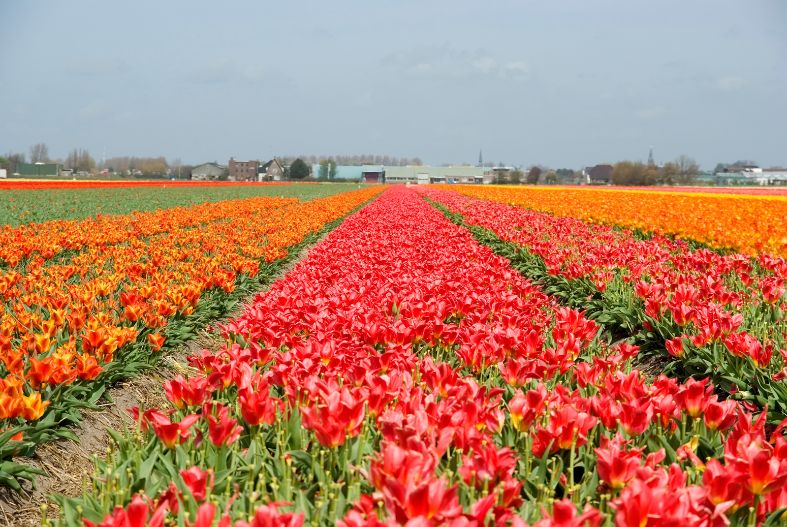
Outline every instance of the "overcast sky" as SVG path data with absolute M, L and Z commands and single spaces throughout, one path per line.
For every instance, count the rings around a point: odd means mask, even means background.
M 544 1 L 412 0 L 189 2 L 153 1 L 113 2 L 0 0 L 0 152 L 25 151 L 34 143 L 47 142 L 51 156 L 63 157 L 74 147 L 86 148 L 97 158 L 121 155 L 161 155 L 193 163 L 299 154 L 383 154 L 421 158 L 428 163 L 475 162 L 482 147 L 485 161 L 572 167 L 624 159 L 645 160 L 652 144 L 657 162 L 688 154 L 710 169 L 718 162 L 752 159 L 763 165 L 787 165 L 787 0 L 566 0 Z

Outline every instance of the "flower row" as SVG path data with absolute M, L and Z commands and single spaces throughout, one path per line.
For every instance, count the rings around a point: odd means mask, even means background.
M 669 235 L 698 241 L 717 248 L 729 248 L 750 255 L 769 254 L 785 257 L 787 252 L 787 196 L 758 196 L 677 192 L 581 188 L 457 186 L 456 190 L 466 195 L 487 199 L 549 213 L 562 217 L 577 218 L 590 223 L 620 226 L 644 232 Z
M 178 207 L 147 212 L 138 212 L 127 215 L 96 216 L 81 220 L 57 220 L 14 227 L 4 226 L 0 228 L 0 260 L 9 268 L 23 267 L 20 271 L 36 269 L 52 258 L 66 251 L 76 252 L 124 243 L 131 240 L 219 221 L 230 221 L 234 218 L 263 213 L 267 210 L 299 203 L 296 199 L 261 197 L 202 204 L 189 207 Z
M 426 194 L 462 217 L 466 223 L 490 230 L 503 241 L 524 249 L 542 265 L 545 281 L 567 279 L 554 286 L 579 291 L 575 306 L 588 309 L 596 307 L 596 319 L 605 322 L 615 321 L 640 338 L 675 357 L 688 374 L 714 375 L 727 391 L 761 406 L 768 404 L 780 419 L 787 415 L 787 395 L 779 384 L 787 375 L 787 298 L 785 294 L 787 263 L 784 259 L 765 255 L 755 259 L 736 254 L 721 255 L 705 249 L 691 250 L 684 242 L 658 237 L 646 240 L 637 239 L 629 231 L 585 223 L 577 219 L 558 217 L 493 201 L 475 199 L 455 193 L 429 189 Z M 531 267 L 531 274 L 540 271 Z

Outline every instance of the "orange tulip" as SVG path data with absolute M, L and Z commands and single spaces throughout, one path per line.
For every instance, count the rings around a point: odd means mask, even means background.
M 76 357 L 76 375 L 83 380 L 92 380 L 100 374 L 103 369 L 98 363 L 94 356 L 83 354 Z
M 23 407 L 22 416 L 26 420 L 31 421 L 39 419 L 43 414 L 48 406 L 50 405 L 50 401 L 42 401 L 40 392 L 35 392 L 27 396 L 22 396 Z
M 149 341 L 150 346 L 153 351 L 159 351 L 162 347 L 166 339 L 165 337 L 159 333 L 152 333 L 147 336 L 148 343 Z
M 49 357 L 39 360 L 33 357 L 29 358 L 29 368 L 27 372 L 26 377 L 32 387 L 37 390 L 43 385 L 49 383 L 54 370 L 52 361 Z

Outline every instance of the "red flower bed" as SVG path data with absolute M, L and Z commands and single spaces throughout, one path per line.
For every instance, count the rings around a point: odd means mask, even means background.
M 578 307 L 595 307 L 601 321 L 616 319 L 683 365 L 689 374 L 714 375 L 725 390 L 760 406 L 768 405 L 777 421 L 787 416 L 787 393 L 780 384 L 787 376 L 787 299 L 784 292 L 787 281 L 787 261 L 767 254 L 754 258 L 735 253 L 723 255 L 706 249 L 693 250 L 685 241 L 664 238 L 638 239 L 628 230 L 588 224 L 576 219 L 558 217 L 496 202 L 470 198 L 456 193 L 428 189 L 425 194 L 462 216 L 466 222 L 492 231 L 504 241 L 519 246 L 538 258 L 549 277 L 565 278 L 564 291 L 583 291 L 585 300 L 576 294 Z

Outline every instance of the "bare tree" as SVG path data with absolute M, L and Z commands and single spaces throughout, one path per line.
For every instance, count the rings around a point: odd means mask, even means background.
M 633 186 L 646 186 L 653 185 L 659 182 L 660 174 L 657 167 L 639 162 L 622 161 L 615 164 L 611 176 L 611 181 L 613 185 Z
M 541 175 L 543 171 L 540 167 L 536 166 L 532 166 L 528 172 L 527 177 L 527 184 L 537 184 Z M 520 178 L 521 180 L 521 175 Z
M 678 170 L 677 179 L 678 184 L 691 184 L 699 173 L 699 166 L 694 159 L 685 155 L 680 155 L 675 162 Z
M 64 166 L 66 169 L 77 170 L 78 161 L 79 155 L 79 149 L 74 149 L 67 155 L 64 162 Z
M 679 165 L 675 162 L 670 161 L 665 163 L 661 168 L 660 174 L 659 183 L 665 185 L 672 185 L 676 184 L 679 178 L 680 170 Z
M 12 174 L 17 172 L 17 167 L 19 163 L 25 163 L 25 154 L 22 152 L 8 152 L 5 156 L 8 172 Z
M 49 161 L 48 146 L 44 143 L 38 143 L 30 147 L 30 155 L 32 163 L 43 162 Z
M 173 175 L 179 179 L 181 178 L 181 171 L 182 163 L 180 158 L 175 158 L 169 165 L 169 166 L 172 171 L 172 175 Z
M 70 152 L 66 158 L 64 163 L 65 167 L 77 171 L 90 172 L 94 171 L 96 167 L 96 163 L 94 159 L 86 149 L 80 149 L 76 148 Z

